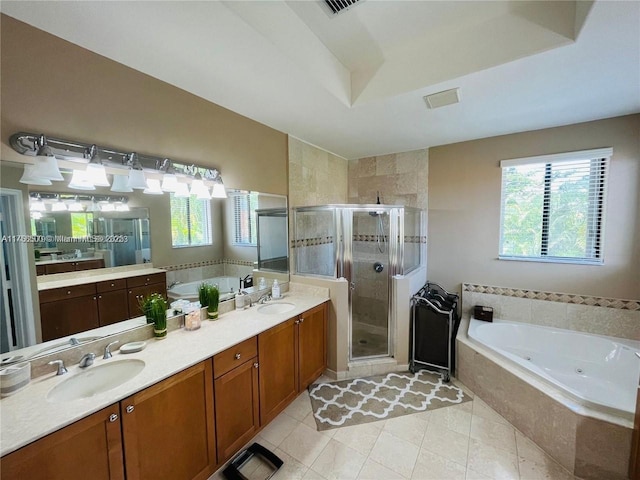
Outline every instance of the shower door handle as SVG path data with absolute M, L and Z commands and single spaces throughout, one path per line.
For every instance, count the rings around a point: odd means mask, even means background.
M 350 288 L 352 291 L 355 290 L 356 287 L 354 282 L 350 282 Z

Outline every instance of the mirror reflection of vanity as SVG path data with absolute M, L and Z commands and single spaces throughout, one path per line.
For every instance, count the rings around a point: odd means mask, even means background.
M 75 276 L 86 276 L 88 283 L 95 276 L 130 268 L 142 269 L 154 266 L 166 269 L 166 284 L 170 283 L 179 274 L 187 275 L 189 279 L 197 280 L 201 264 L 219 264 L 237 277 L 239 271 L 245 276 L 254 272 L 258 264 L 258 226 L 254 217 L 251 224 L 254 230 L 253 242 L 241 244 L 237 242 L 237 210 L 234 205 L 235 194 L 250 195 L 259 200 L 252 208 L 278 208 L 286 213 L 286 196 L 265 194 L 228 189 L 228 199 L 211 199 L 212 244 L 188 248 L 172 248 L 171 241 L 169 195 L 147 195 L 137 191 L 127 194 L 130 212 L 83 212 L 87 235 L 126 235 L 130 240 L 121 243 L 133 248 L 118 250 L 118 243 L 95 243 L 61 242 L 54 239 L 73 235 L 70 212 L 49 212 L 26 220 L 27 233 L 44 236 L 45 241 L 34 246 L 41 258 L 33 260 L 37 269 L 51 265 L 88 262 L 99 260 L 105 263 L 80 272 L 76 268 L 61 274 L 45 274 L 37 277 L 37 285 Z M 73 346 L 74 340 L 89 341 L 124 330 L 142 327 L 144 322 L 126 318 L 122 321 L 92 329 L 81 331 L 45 342 L 39 327 L 36 343 L 25 345 L 22 357 L 45 355 L 55 351 Z M 260 238 L 261 249 L 273 242 L 283 243 L 275 250 L 288 252 L 287 235 L 281 231 L 276 235 L 268 235 L 269 229 L 263 229 Z M 288 275 L 287 260 L 276 269 L 264 268 L 266 275 L 274 271 Z M 3 345 L 3 359 L 9 356 L 21 356 L 21 350 L 16 350 L 6 353 Z M 29 187 L 34 191 L 48 190 L 54 192 L 53 187 Z M 109 190 L 105 188 L 102 192 L 109 194 Z M 83 315 L 79 309 L 76 315 Z M 53 240 L 46 239 L 49 234 Z

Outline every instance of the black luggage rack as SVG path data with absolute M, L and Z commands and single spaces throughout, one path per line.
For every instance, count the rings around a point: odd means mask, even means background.
M 410 371 L 413 373 L 420 368 L 436 368 L 444 371 L 443 376 L 444 382 L 449 382 L 455 366 L 455 339 L 460 320 L 458 313 L 459 295 L 448 292 L 436 283 L 428 282 L 412 297 L 411 334 L 411 350 Z

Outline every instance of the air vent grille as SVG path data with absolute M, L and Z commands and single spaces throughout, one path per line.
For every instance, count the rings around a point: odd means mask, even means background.
M 329 7 L 333 13 L 333 14 L 337 14 L 349 8 L 355 4 L 359 2 L 359 0 L 325 0 L 325 2 Z

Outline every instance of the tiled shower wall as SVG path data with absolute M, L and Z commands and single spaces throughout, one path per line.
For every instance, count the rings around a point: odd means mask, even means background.
M 332 273 L 335 262 L 334 253 L 334 236 L 332 218 L 328 215 L 316 215 L 305 217 L 303 221 L 307 222 L 304 229 L 306 237 L 295 241 L 294 234 L 295 230 L 294 226 L 293 207 L 346 203 L 347 193 L 347 160 L 289 136 L 289 220 L 290 242 L 292 253 L 291 258 L 296 260 L 295 253 L 301 258 L 303 272 Z
M 428 149 L 350 160 L 348 167 L 348 203 L 376 203 L 376 193 L 380 191 L 381 203 L 401 205 L 420 208 L 426 211 L 428 207 Z

